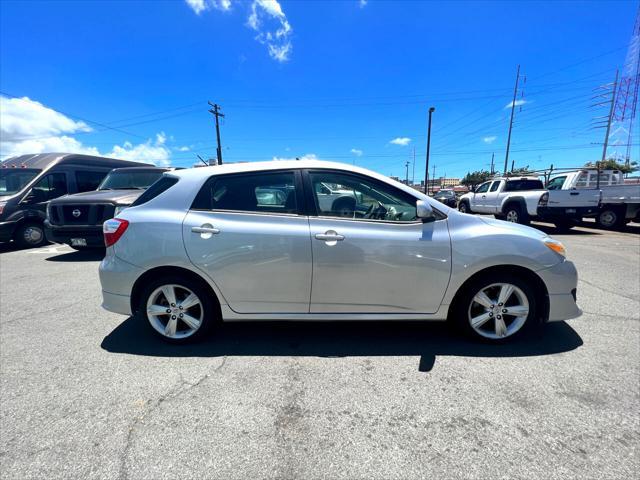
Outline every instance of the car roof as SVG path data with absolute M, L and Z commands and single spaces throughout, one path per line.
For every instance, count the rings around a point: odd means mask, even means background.
M 152 172 L 157 171 L 162 173 L 163 172 L 173 171 L 175 168 L 163 167 L 156 167 L 152 165 L 147 166 L 149 167 L 138 166 L 134 167 L 123 167 L 115 168 L 109 173 L 118 172 L 147 172 L 151 171 Z
M 61 163 L 88 162 L 94 163 L 97 166 L 117 167 L 134 166 L 145 166 L 144 162 L 136 162 L 104 157 L 80 154 L 62 153 L 45 153 L 41 154 L 30 154 L 13 157 L 0 162 L 2 167 L 14 167 L 41 169 L 45 169 Z

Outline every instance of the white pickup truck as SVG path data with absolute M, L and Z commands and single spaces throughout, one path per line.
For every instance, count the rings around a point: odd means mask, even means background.
M 528 224 L 530 220 L 538 217 L 538 207 L 547 203 L 548 193 L 544 188 L 543 182 L 537 177 L 529 176 L 521 177 L 499 177 L 480 184 L 474 191 L 461 196 L 458 205 L 459 212 L 468 213 L 481 213 L 494 214 L 496 218 L 503 219 L 515 223 Z
M 595 217 L 599 226 L 610 229 L 622 227 L 631 220 L 640 220 L 640 184 L 625 184 L 622 172 L 615 170 L 601 170 L 599 182 L 597 169 L 581 169 L 573 171 L 565 172 L 551 177 L 547 185 L 549 194 L 547 206 L 539 209 L 539 216 L 547 218 L 562 218 L 579 220 L 583 217 Z

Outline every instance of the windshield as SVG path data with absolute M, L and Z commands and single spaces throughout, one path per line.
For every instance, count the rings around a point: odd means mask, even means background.
M 0 196 L 15 194 L 20 191 L 42 171 L 39 169 L 26 169 L 22 168 L 16 169 L 0 169 Z
M 163 173 L 162 169 L 157 171 L 139 171 L 135 172 L 117 171 L 109 173 L 98 187 L 98 190 L 146 189 L 161 177 Z
M 434 196 L 450 197 L 454 196 L 454 192 L 449 190 L 441 190 Z

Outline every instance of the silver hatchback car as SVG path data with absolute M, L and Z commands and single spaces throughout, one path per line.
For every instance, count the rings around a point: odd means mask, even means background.
M 169 342 L 182 343 L 205 337 L 221 321 L 262 320 L 449 320 L 468 334 L 487 341 L 500 342 L 525 334 L 546 322 L 574 318 L 582 313 L 576 304 L 577 270 L 566 258 L 563 245 L 536 229 L 492 219 L 462 214 L 405 185 L 365 169 L 339 163 L 312 161 L 276 161 L 225 165 L 168 172 L 127 209 L 103 225 L 107 253 L 99 268 L 105 309 L 125 315 L 137 315 L 157 334 Z

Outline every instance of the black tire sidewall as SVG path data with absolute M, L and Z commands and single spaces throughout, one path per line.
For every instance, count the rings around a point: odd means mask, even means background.
M 620 212 L 614 208 L 606 208 L 599 213 L 597 217 L 597 223 L 601 228 L 608 229 L 613 229 L 618 228 L 622 225 Z M 614 222 L 610 225 L 606 225 L 601 222 L 601 216 L 610 211 L 615 217 Z
M 460 331 L 468 337 L 478 341 L 494 344 L 506 343 L 519 338 L 529 336 L 536 332 L 544 322 L 541 313 L 541 307 L 535 287 L 520 277 L 510 273 L 494 273 L 483 279 L 478 278 L 467 285 L 461 293 L 454 298 L 455 303 L 450 321 Z M 521 289 L 526 296 L 529 303 L 529 314 L 524 324 L 519 331 L 512 335 L 501 339 L 491 339 L 478 334 L 469 323 L 468 312 L 473 296 L 483 288 L 494 283 L 508 283 L 516 286 Z
M 48 242 L 46 237 L 44 227 L 42 224 L 34 222 L 28 222 L 19 226 L 16 230 L 14 234 L 14 239 L 17 244 L 22 248 L 36 248 L 40 247 L 44 245 Z M 35 227 L 41 230 L 42 234 L 42 240 L 35 244 L 27 242 L 24 238 L 24 234 L 27 228 Z
M 163 276 L 148 283 L 144 288 L 140 296 L 137 311 L 137 315 L 140 321 L 143 321 L 151 332 L 166 342 L 173 344 L 186 344 L 200 341 L 210 334 L 215 324 L 220 321 L 219 307 L 216 301 L 206 287 L 201 283 L 190 278 L 177 275 L 173 276 Z M 192 335 L 186 338 L 180 339 L 173 339 L 166 337 L 157 331 L 153 327 L 147 317 L 146 310 L 147 301 L 152 292 L 161 286 L 169 284 L 174 284 L 186 287 L 197 295 L 201 301 L 202 307 L 204 311 L 202 323 L 199 329 Z
M 459 211 L 462 213 L 471 213 L 471 210 L 469 206 L 468 202 L 464 201 L 462 202 L 460 202 L 460 204 L 458 207 Z

